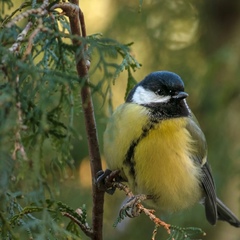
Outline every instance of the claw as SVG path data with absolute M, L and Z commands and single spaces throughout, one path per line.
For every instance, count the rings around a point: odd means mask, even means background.
M 125 217 L 123 216 L 127 216 L 131 218 L 132 218 L 136 217 L 140 215 L 142 211 L 138 206 L 141 202 L 147 199 L 150 199 L 151 197 L 151 196 L 143 194 L 139 194 L 139 195 L 134 196 L 129 199 L 126 204 L 124 204 L 119 213 L 119 217 L 122 219 Z
M 113 195 L 116 189 L 116 187 L 114 187 L 113 188 L 112 183 L 114 179 L 118 179 L 117 176 L 119 172 L 120 171 L 111 171 L 110 169 L 106 169 L 105 171 L 102 170 L 97 173 L 96 178 L 96 183 L 98 186 L 98 188 L 102 190 L 107 192 L 109 194 Z
M 112 171 L 109 169 L 104 170 L 106 171 L 100 170 L 101 171 L 97 172 L 96 177 L 96 182 L 99 183 L 105 180 L 106 177 L 110 175 Z

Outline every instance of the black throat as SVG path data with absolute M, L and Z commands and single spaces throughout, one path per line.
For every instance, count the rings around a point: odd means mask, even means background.
M 188 117 L 190 114 L 190 112 L 187 104 L 185 100 L 181 99 L 171 99 L 171 100 L 165 103 L 152 103 L 145 105 L 144 106 L 150 109 L 150 117 L 156 120 L 162 120 L 172 118 L 184 117 Z

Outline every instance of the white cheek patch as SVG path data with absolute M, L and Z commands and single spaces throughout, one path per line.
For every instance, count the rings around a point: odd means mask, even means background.
M 161 103 L 168 102 L 170 100 L 171 96 L 162 96 L 158 95 L 153 92 L 149 90 L 144 89 L 142 86 L 138 86 L 136 89 L 134 94 L 133 95 L 132 100 L 134 103 L 141 104 L 157 103 Z

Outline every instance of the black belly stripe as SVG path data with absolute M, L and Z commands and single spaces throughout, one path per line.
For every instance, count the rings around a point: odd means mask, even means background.
M 134 157 L 135 150 L 137 145 L 138 145 L 140 141 L 148 135 L 150 131 L 158 121 L 155 120 L 151 121 L 146 125 L 142 128 L 142 132 L 138 139 L 133 140 L 125 156 L 125 158 L 123 162 L 125 165 L 129 167 L 129 173 L 133 178 L 134 180 L 136 177 L 135 167 L 136 163 Z

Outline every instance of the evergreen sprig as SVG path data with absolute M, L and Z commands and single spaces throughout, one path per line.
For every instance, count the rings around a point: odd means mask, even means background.
M 79 99 L 80 88 L 85 84 L 78 76 L 75 69 L 75 53 L 82 52 L 87 44 L 86 58 L 92 59 L 92 66 L 89 73 L 90 76 L 100 76 L 98 81 L 89 83 L 93 93 L 99 93 L 103 103 L 111 93 L 111 84 L 123 70 L 133 71 L 141 65 L 131 56 L 129 44 L 122 44 L 112 39 L 105 38 L 97 34 L 92 35 L 85 38 L 71 34 L 68 18 L 51 8 L 55 1 L 25 1 L 20 7 L 13 9 L 9 15 L 4 17 L 1 14 L 0 51 L 0 142 L 1 169 L 0 186 L 5 186 L 0 194 L 0 231 L 1 239 L 17 239 L 25 237 L 43 239 L 66 239 L 66 235 L 75 239 L 81 235 L 72 221 L 63 227 L 59 224 L 62 221 L 58 213 L 63 212 L 81 223 L 86 225 L 86 211 L 83 206 L 81 216 L 71 209 L 61 204 L 54 209 L 44 205 L 45 198 L 51 196 L 53 199 L 56 194 L 55 185 L 59 179 L 64 179 L 69 172 L 69 168 L 74 175 L 74 162 L 71 151 L 73 139 L 81 137 L 81 133 L 77 132 L 74 124 L 82 110 L 82 106 Z M 13 7 L 12 1 L 2 1 L 3 11 L 8 7 Z M 71 45 L 71 40 L 77 40 L 83 43 L 79 46 Z
M 201 229 L 196 227 L 192 227 L 182 228 L 178 226 L 175 226 L 171 225 L 170 230 L 171 228 L 171 233 L 168 239 L 166 240 L 171 240 L 175 239 L 180 240 L 199 240 L 203 239 L 198 237 L 202 236 L 201 237 L 206 235 L 206 233 Z

